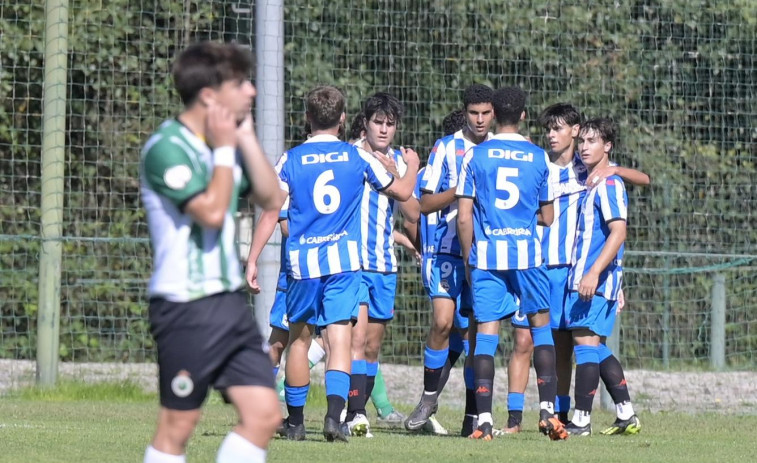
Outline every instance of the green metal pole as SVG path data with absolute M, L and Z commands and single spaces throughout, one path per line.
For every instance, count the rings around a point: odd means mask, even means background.
M 46 13 L 44 99 L 41 178 L 41 246 L 39 268 L 39 297 L 37 337 L 37 366 L 36 377 L 38 385 L 51 386 L 56 383 L 59 345 L 60 303 L 60 293 L 62 246 L 61 237 L 62 231 L 65 148 L 67 68 L 68 12 L 68 0 L 47 0 L 45 6 Z

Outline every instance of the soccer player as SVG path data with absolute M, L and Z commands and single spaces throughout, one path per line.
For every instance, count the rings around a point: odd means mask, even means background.
M 534 343 L 534 365 L 537 375 L 540 405 L 539 430 L 553 439 L 565 439 L 567 435 L 562 424 L 554 416 L 554 403 L 556 391 L 555 355 L 550 324 L 547 276 L 542 265 L 541 244 L 536 233 L 537 220 L 541 225 L 549 226 L 553 219 L 553 197 L 548 180 L 548 158 L 546 152 L 518 134 L 519 121 L 525 118 L 526 93 L 518 87 L 507 87 L 495 91 L 492 99 L 496 123 L 496 133 L 492 139 L 468 150 L 464 158 L 461 178 L 457 188 L 458 204 L 458 233 L 464 258 L 470 267 L 470 279 L 473 291 L 473 307 L 478 329 L 475 341 L 474 360 L 478 428 L 469 436 L 474 439 L 491 440 L 493 436 L 492 399 L 494 372 L 494 356 L 498 344 L 500 321 L 513 315 L 518 309 L 516 298 L 520 301 L 520 311 L 527 316 Z
M 473 84 L 465 89 L 463 96 L 463 106 L 466 122 L 462 129 L 437 141 L 430 155 L 421 186 L 421 213 L 426 214 L 438 213 L 438 222 L 432 243 L 435 253 L 430 262 L 429 294 L 432 300 L 433 318 L 424 350 L 424 391 L 418 404 L 405 422 L 406 429 L 413 431 L 421 429 L 437 408 L 440 381 L 444 374 L 459 357 L 463 349 L 463 342 L 455 343 L 458 349 L 450 350 L 450 334 L 453 329 L 455 318 L 461 307 L 458 303 L 464 294 L 465 280 L 465 267 L 461 254 L 456 228 L 457 208 L 455 192 L 463 154 L 470 148 L 488 139 L 493 115 L 491 100 L 492 88 L 481 84 Z M 471 367 L 465 367 L 466 387 L 466 410 L 461 435 L 472 433 L 475 416 L 475 404 L 473 392 L 473 372 Z
M 550 286 L 550 305 L 551 323 L 555 345 L 558 383 L 555 411 L 563 424 L 567 424 L 571 403 L 569 392 L 572 370 L 573 341 L 562 316 L 572 249 L 575 238 L 579 205 L 586 191 L 586 169 L 576 151 L 576 140 L 582 118 L 580 112 L 575 106 L 565 103 L 557 103 L 546 108 L 539 117 L 539 123 L 547 132 L 550 162 L 549 180 L 555 195 L 553 224 L 549 227 L 537 227 L 542 241 L 542 253 Z M 516 313 L 512 321 L 516 328 L 515 347 L 508 366 L 508 424 L 502 429 L 503 433 L 520 432 L 525 389 L 528 381 L 528 375 L 533 344 L 529 333 L 521 328 L 529 328 L 525 318 Z M 618 175 L 628 182 L 638 185 L 649 185 L 650 177 L 638 170 L 610 165 L 594 174 L 600 179 L 612 175 Z M 608 375 L 607 389 L 613 391 L 622 386 L 613 382 Z M 618 361 L 612 354 L 603 365 L 609 366 Z M 621 393 L 619 400 L 624 399 Z
M 348 396 L 351 366 L 351 316 L 357 309 L 361 275 L 360 241 L 361 237 L 360 206 L 364 181 L 394 199 L 406 200 L 412 195 L 419 162 L 417 154 L 411 149 L 401 150 L 409 174 L 401 178 L 393 178 L 376 158 L 337 138 L 346 118 L 344 94 L 333 86 L 320 86 L 308 93 L 306 101 L 306 113 L 313 135 L 302 144 L 287 151 L 277 163 L 281 188 L 289 195 L 289 238 L 286 245 L 289 258 L 287 300 L 287 313 L 290 331 L 286 368 L 286 390 L 289 426 L 301 426 L 304 421 L 303 411 L 310 380 L 307 356 L 314 328 L 308 321 L 314 316 L 323 336 L 328 356 L 325 378 L 328 410 L 324 420 L 324 437 L 329 441 L 348 441 L 340 429 L 339 417 Z
M 417 224 L 420 207 L 416 198 L 396 202 L 367 183 L 363 187 L 361 206 L 361 236 L 362 278 L 360 286 L 359 310 L 356 314 L 352 340 L 352 371 L 348 411 L 345 419 L 350 435 L 371 437 L 368 420 L 365 412 L 366 397 L 371 395 L 378 369 L 378 358 L 387 323 L 394 317 L 394 303 L 397 280 L 397 262 L 394 249 L 394 238 L 399 232 L 394 229 L 394 212 L 397 207 L 406 223 Z M 374 156 L 386 162 L 397 177 L 410 175 L 399 151 L 391 147 L 405 109 L 397 98 L 387 92 L 379 92 L 366 99 L 362 108 L 365 137 L 354 143 L 365 157 Z M 401 241 L 409 245 L 407 237 Z M 417 175 L 417 169 L 412 175 Z
M 210 386 L 218 388 L 237 410 L 239 422 L 221 443 L 216 462 L 265 462 L 268 443 L 281 418 L 273 383 L 272 366 L 248 303 L 241 266 L 236 256 L 234 215 L 240 195 L 250 188 L 257 204 L 267 213 L 276 213 L 284 200 L 275 182 L 275 173 L 258 143 L 251 114 L 251 105 L 256 92 L 248 77 L 250 72 L 250 51 L 234 45 L 205 42 L 190 46 L 179 54 L 173 66 L 174 84 L 185 106 L 177 118 L 164 122 L 143 147 L 140 169 L 142 197 L 146 209 L 154 260 L 148 293 L 150 297 L 149 318 L 158 353 L 160 408 L 156 432 L 144 456 L 144 463 L 184 462 L 186 445 L 201 416 L 201 408 Z
M 568 280 L 569 291 L 565 304 L 564 315 L 567 328 L 571 330 L 575 346 L 576 364 L 576 376 L 574 393 L 576 406 L 571 422 L 566 425 L 567 433 L 584 436 L 591 434 L 591 419 L 592 403 L 600 378 L 600 363 L 609 357 L 602 343 L 602 338 L 611 335 L 617 312 L 617 302 L 622 286 L 622 263 L 626 234 L 627 206 L 628 202 L 623 180 L 615 175 L 605 179 L 595 179 L 596 173 L 610 165 L 610 155 L 617 141 L 618 127 L 610 119 L 598 118 L 583 123 L 579 133 L 578 147 L 581 159 L 588 170 L 588 177 L 595 185 L 582 199 Z M 634 434 L 639 432 L 640 425 L 625 388 L 626 399 L 619 404 L 617 421 L 606 432 L 610 434 Z M 613 372 L 624 385 L 623 371 L 618 361 Z

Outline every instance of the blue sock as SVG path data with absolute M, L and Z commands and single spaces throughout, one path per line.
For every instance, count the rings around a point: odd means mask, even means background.
M 345 372 L 337 370 L 328 370 L 325 374 L 326 395 L 328 396 L 333 395 L 338 396 L 346 400 L 348 396 L 350 381 L 350 375 Z
M 366 375 L 370 377 L 372 376 L 374 377 L 376 376 L 378 372 L 379 364 L 378 362 L 367 362 L 366 360 Z
M 424 366 L 429 369 L 438 369 L 443 367 L 448 357 L 449 349 L 434 350 L 427 346 L 426 346 L 424 350 Z
M 474 389 L 474 384 L 475 376 L 473 367 L 469 367 L 467 366 L 465 367 L 464 368 L 464 380 L 466 389 Z
M 552 332 L 551 328 L 549 324 L 539 327 L 531 327 L 530 330 L 532 335 L 534 346 L 549 345 L 554 345 L 554 341 L 552 336 Z
M 569 413 L 571 406 L 571 396 L 562 396 L 558 395 L 556 399 L 555 408 L 555 413 Z
M 601 363 L 606 359 L 614 355 L 613 354 L 612 350 L 605 344 L 601 343 L 598 347 L 599 358 L 599 362 L 597 363 Z
M 469 340 L 465 339 L 462 340 L 463 345 L 463 349 L 466 356 L 466 358 L 469 354 L 470 348 L 469 344 Z
M 367 364 L 366 360 L 352 360 L 351 367 L 351 375 L 363 374 L 363 375 L 367 374 Z
M 285 396 L 287 405 L 298 407 L 304 406 L 305 405 L 309 389 L 309 384 L 299 387 L 294 387 L 289 385 L 285 382 Z
M 486 355 L 494 357 L 498 344 L 499 335 L 492 335 L 477 333 L 476 336 L 476 342 L 475 351 L 474 355 Z
M 524 407 L 525 398 L 524 393 L 510 392 L 509 391 L 507 399 L 507 405 L 508 411 L 523 411 Z

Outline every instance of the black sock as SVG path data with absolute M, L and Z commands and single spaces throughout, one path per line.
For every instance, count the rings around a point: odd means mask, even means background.
M 575 404 L 575 409 L 590 412 L 592 409 L 593 400 L 598 388 L 599 378 L 599 365 L 596 363 L 584 363 L 576 365 L 575 390 L 574 388 Z
M 294 426 L 299 425 L 304 423 L 304 406 L 297 406 L 287 405 L 288 415 L 287 422 L 288 420 L 289 425 Z
M 475 389 L 475 399 L 477 411 L 479 415 L 483 413 L 492 413 L 492 407 L 493 388 L 494 370 L 494 358 L 490 355 L 474 355 Z
M 347 414 L 345 421 L 351 421 L 357 413 L 361 413 L 365 414 L 366 397 L 367 375 L 363 374 L 352 374 L 350 377 L 350 387 L 348 395 Z
M 367 403 L 368 397 L 369 399 L 371 395 L 375 385 L 375 380 L 376 376 L 367 376 L 366 379 L 365 398 L 366 398 L 365 402 Z
M 513 428 L 512 427 L 520 425 L 522 421 L 522 414 L 523 414 L 522 410 L 508 410 L 508 416 L 507 427 Z
M 424 391 L 428 392 L 437 391 L 439 390 L 439 385 L 443 367 L 431 369 L 433 368 L 424 367 Z M 423 396 L 424 399 L 432 400 L 436 400 L 436 395 L 433 395 L 424 393 Z
M 476 403 L 475 389 L 466 389 L 465 412 L 466 415 L 472 415 L 474 416 L 478 414 Z
M 557 391 L 557 381 L 555 363 L 555 354 L 554 345 L 545 345 L 534 346 L 533 362 L 537 377 L 537 383 L 540 402 L 545 402 L 554 403 Z
M 327 395 L 327 416 L 334 419 L 335 421 L 339 422 L 340 415 L 345 405 L 345 399 L 338 395 Z
M 601 378 L 605 385 L 615 404 L 631 401 L 623 369 L 618 359 L 613 355 L 603 360 L 599 365 L 599 371 Z

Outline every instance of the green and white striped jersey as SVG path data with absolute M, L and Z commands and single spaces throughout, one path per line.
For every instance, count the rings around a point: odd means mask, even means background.
M 175 119 L 165 121 L 148 140 L 141 153 L 140 178 L 142 199 L 146 209 L 153 254 L 153 272 L 149 285 L 148 293 L 150 297 L 159 297 L 176 302 L 186 302 L 226 291 L 233 291 L 242 287 L 244 283 L 241 264 L 236 253 L 234 215 L 237 211 L 239 198 L 249 187 L 249 182 L 242 167 L 239 155 L 234 170 L 234 190 L 221 230 L 207 229 L 194 222 L 184 209 L 188 202 L 207 188 L 213 173 L 212 152 L 206 143 Z

